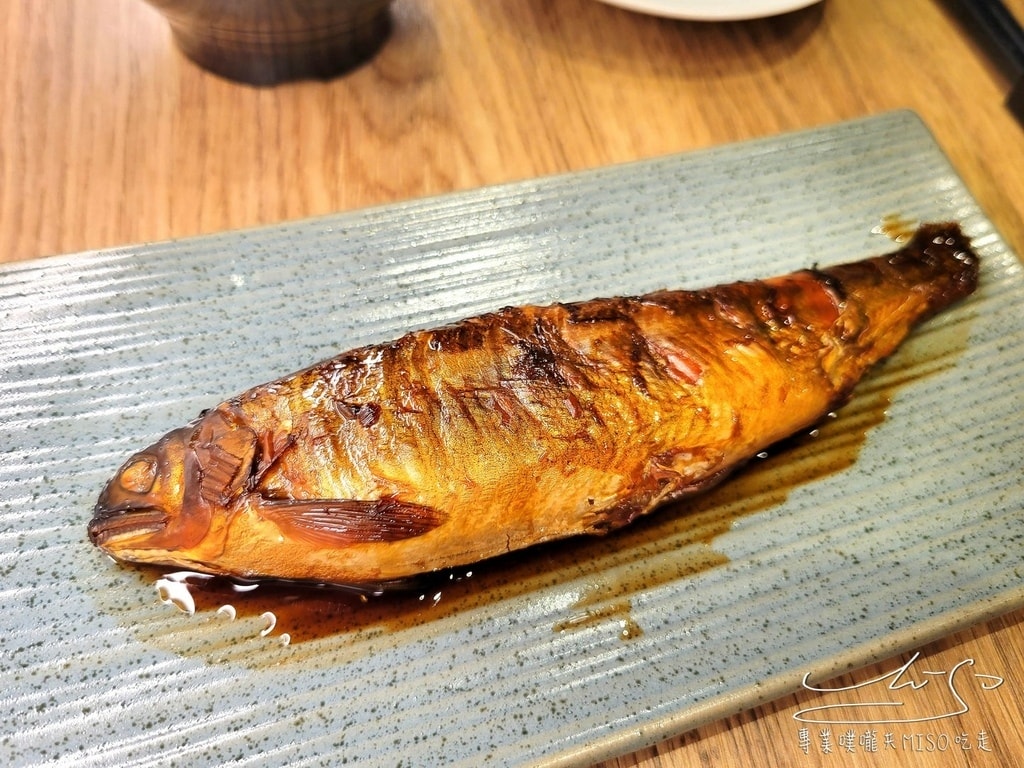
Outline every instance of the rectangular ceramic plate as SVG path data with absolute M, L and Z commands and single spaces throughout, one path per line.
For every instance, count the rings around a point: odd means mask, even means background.
M 248 231 L 15 264 L 0 271 L 0 665 L 0 760 L 5 764 L 109 765 L 338 764 L 566 764 L 622 753 L 795 689 L 806 672 L 817 678 L 897 652 L 1022 604 L 1024 435 L 1022 270 L 915 115 L 897 113 L 752 143 Z M 927 325 L 864 382 L 856 397 L 820 433 L 760 462 L 713 494 L 598 542 L 573 542 L 479 568 L 414 596 L 352 608 L 335 596 L 308 595 L 298 604 L 257 592 L 221 596 L 191 617 L 157 601 L 152 575 L 116 565 L 88 544 L 84 529 L 97 493 L 127 455 L 232 393 L 352 347 L 506 305 L 695 287 L 851 260 L 895 249 L 878 225 L 894 215 L 908 221 L 957 220 L 973 238 L 984 261 L 981 291 Z M 220 599 L 236 606 L 238 618 L 215 612 Z M 273 630 L 261 611 L 277 605 Z

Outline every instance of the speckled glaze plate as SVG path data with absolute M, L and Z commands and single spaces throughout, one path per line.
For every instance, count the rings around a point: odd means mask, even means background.
M 248 231 L 13 264 L 0 271 L 0 667 L 0 763 L 7 765 L 386 765 L 579 764 L 633 749 L 798 688 L 805 672 L 817 678 L 900 651 L 1023 604 L 1024 468 L 1024 313 L 1022 270 L 914 114 L 896 113 L 740 145 Z M 365 601 L 324 591 L 199 589 L 194 616 L 158 601 L 154 574 L 116 565 L 88 544 L 84 530 L 100 487 L 129 453 L 228 395 L 344 349 L 509 304 L 701 286 L 891 251 L 895 219 L 960 221 L 984 258 L 982 286 L 975 296 L 922 327 L 900 351 L 864 381 L 855 398 L 816 433 L 777 451 L 703 499 L 669 509 L 607 539 L 570 542 L 427 582 L 408 596 Z

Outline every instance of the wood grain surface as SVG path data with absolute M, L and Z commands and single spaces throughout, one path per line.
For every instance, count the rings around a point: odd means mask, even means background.
M 1024 253 L 1024 130 L 1002 106 L 1011 82 L 943 0 L 833 0 L 777 18 L 722 24 L 665 20 L 586 0 L 395 0 L 393 35 L 373 61 L 339 79 L 253 89 L 200 71 L 175 48 L 164 19 L 140 0 L 5 0 L 0 25 L 0 261 L 11 261 L 258 225 L 705 147 L 902 108 L 918 111 L 1001 233 L 1018 253 Z M 607 766 L 789 765 L 798 766 L 1010 766 L 1023 764 L 1024 611 L 1017 611 L 921 649 L 920 658 L 907 653 L 828 684 L 853 686 L 907 667 L 902 678 L 929 682 L 916 690 L 925 712 L 949 712 L 950 687 L 938 671 L 972 681 L 964 713 L 916 723 L 823 728 L 793 718 L 800 710 L 829 703 L 828 694 L 804 691 L 608 762 Z M 870 701 L 877 691 L 862 687 L 843 694 L 843 702 Z M 1024 0 L 1007 2 L 1024 19 Z

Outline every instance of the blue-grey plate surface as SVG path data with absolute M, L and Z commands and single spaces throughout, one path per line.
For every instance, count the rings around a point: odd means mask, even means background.
M 0 761 L 7 765 L 288 765 L 568 764 L 624 752 L 796 689 L 807 671 L 816 678 L 906 649 L 1024 603 L 1024 387 L 1024 283 L 1020 267 L 915 115 L 895 113 L 735 146 L 242 232 L 13 264 L 0 271 L 0 666 Z M 307 596 L 308 605 L 256 592 L 223 597 L 239 610 L 234 621 L 213 602 L 190 616 L 157 601 L 152 574 L 118 566 L 87 543 L 85 525 L 100 487 L 128 454 L 228 395 L 351 347 L 505 305 L 708 285 L 860 258 L 896 247 L 883 233 L 896 221 L 959 220 L 984 258 L 980 292 L 928 324 L 864 382 L 854 399 L 814 437 L 761 461 L 689 510 L 681 505 L 606 540 L 550 547 L 509 562 L 487 564 L 392 607 L 375 600 L 343 621 L 334 616 L 334 596 Z M 276 627 L 261 612 L 278 605 Z

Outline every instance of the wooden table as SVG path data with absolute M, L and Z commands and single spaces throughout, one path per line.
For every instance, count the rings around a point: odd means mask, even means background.
M 924 118 L 996 226 L 1018 253 L 1024 253 L 1024 130 L 1001 105 L 1010 84 L 939 0 L 836 0 L 774 19 L 726 24 L 679 22 L 638 15 L 589 0 L 396 0 L 394 35 L 373 62 L 336 81 L 258 89 L 237 85 L 202 72 L 175 50 L 163 18 L 138 0 L 8 0 L 0 30 L 0 261 L 10 261 L 255 225 L 693 149 L 901 108 L 913 108 Z M 1017 611 L 921 649 L 915 669 L 948 671 L 967 659 L 1004 682 L 961 717 L 880 730 L 874 751 L 859 727 L 854 751 L 841 732 L 831 733 L 830 754 L 817 727 L 802 733 L 793 713 L 817 700 L 808 690 L 607 763 L 620 766 L 761 765 L 880 766 L 894 761 L 911 766 L 1010 765 L 1023 754 L 1021 692 L 1024 681 L 1024 611 Z M 895 670 L 912 658 L 907 653 L 841 680 L 848 686 Z M 1011 0 L 1013 12 L 1024 18 L 1024 0 Z

